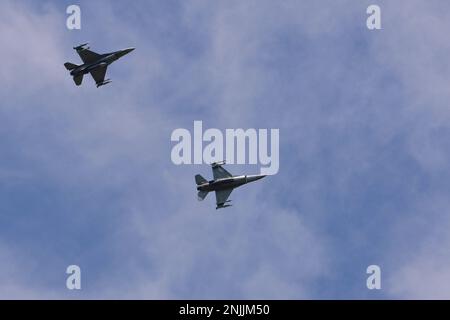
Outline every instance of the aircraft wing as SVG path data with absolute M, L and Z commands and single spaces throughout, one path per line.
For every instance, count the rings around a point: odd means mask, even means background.
M 214 180 L 220 179 L 223 178 L 227 178 L 232 177 L 232 175 L 220 165 L 216 165 L 212 167 Z
M 219 207 L 223 206 L 229 197 L 233 190 L 233 188 L 229 188 L 231 189 L 219 190 L 221 191 L 215 191 L 216 197 L 216 203 L 217 207 Z
M 101 83 L 104 81 L 107 69 L 107 66 L 101 66 L 90 72 L 96 83 L 97 84 Z
M 101 55 L 94 52 L 88 49 L 78 49 L 77 52 L 84 63 L 87 64 L 92 63 L 100 59 L 101 57 Z

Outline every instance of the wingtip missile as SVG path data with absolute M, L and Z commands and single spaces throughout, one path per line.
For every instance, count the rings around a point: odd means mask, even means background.
M 111 83 L 113 81 L 109 79 L 107 79 L 102 82 L 98 83 L 97 84 L 97 88 L 98 88 L 107 84 Z
M 229 203 L 231 203 L 231 200 L 228 200 L 216 206 L 216 210 L 223 208 L 231 207 L 233 205 Z
M 77 51 L 89 49 L 89 47 L 87 47 L 89 43 L 85 43 L 78 46 L 72 48 Z
M 222 161 L 214 162 L 210 164 L 213 168 L 223 165 L 227 164 L 226 163 L 226 161 L 224 160 Z
M 229 204 L 231 205 L 226 205 L 218 206 L 217 205 L 216 210 L 224 208 L 230 207 L 233 205 Z

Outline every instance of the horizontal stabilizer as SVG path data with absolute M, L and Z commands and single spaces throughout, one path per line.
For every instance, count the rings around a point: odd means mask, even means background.
M 68 62 L 67 61 L 64 65 L 66 69 L 70 71 L 78 67 L 78 65 Z
M 206 197 L 208 195 L 208 191 L 199 191 L 198 194 L 198 199 L 199 201 L 203 201 Z
M 201 185 L 208 182 L 206 179 L 201 176 L 202 175 L 197 174 L 195 177 L 195 180 L 197 185 Z
M 81 85 L 83 79 L 83 75 L 80 75 L 73 77 L 73 79 L 76 85 L 79 86 Z

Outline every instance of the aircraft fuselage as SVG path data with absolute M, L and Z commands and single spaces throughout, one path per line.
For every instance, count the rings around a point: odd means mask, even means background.
M 265 177 L 265 175 L 243 175 L 241 176 L 236 176 L 214 180 L 208 182 L 197 186 L 197 191 L 209 191 L 207 192 L 224 190 L 232 188 L 236 188 L 243 185 L 260 179 Z

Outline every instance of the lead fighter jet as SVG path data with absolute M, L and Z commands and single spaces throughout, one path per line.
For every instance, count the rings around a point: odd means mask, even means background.
M 110 78 L 105 80 L 107 68 L 110 64 L 134 50 L 136 48 L 129 48 L 105 54 L 99 54 L 89 50 L 88 43 L 72 48 L 77 51 L 83 63 L 82 65 L 78 65 L 68 62 L 67 61 L 64 65 L 69 72 L 77 86 L 81 85 L 84 75 L 90 73 L 94 79 L 98 88 L 111 82 Z
M 264 178 L 267 175 L 249 175 L 233 176 L 221 166 L 226 162 L 211 163 L 214 180 L 208 181 L 199 174 L 194 177 L 197 185 L 198 195 L 198 199 L 201 201 L 205 199 L 209 192 L 215 191 L 216 197 L 216 209 L 232 206 L 228 203 L 232 202 L 228 199 L 233 189 L 245 184 Z

